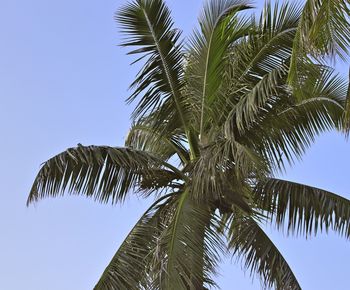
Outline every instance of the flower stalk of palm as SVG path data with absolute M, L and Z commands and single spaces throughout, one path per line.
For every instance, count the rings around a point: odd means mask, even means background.
M 300 289 L 300 285 L 288 264 L 261 227 L 261 222 L 270 223 L 305 236 L 331 228 L 348 238 L 350 234 L 350 201 L 337 195 L 320 189 L 275 178 L 285 165 L 300 157 L 319 134 L 329 129 L 346 130 L 345 110 L 347 85 L 324 61 L 328 56 L 347 53 L 347 46 L 350 35 L 346 16 L 347 10 L 346 1 L 337 1 L 327 15 L 338 30 L 328 29 L 321 39 L 315 37 L 316 29 L 310 21 L 320 24 L 325 15 L 328 1 L 307 1 L 305 7 L 287 3 L 272 5 L 267 1 L 260 17 L 248 16 L 247 11 L 253 7 L 245 0 L 214 0 L 207 3 L 199 20 L 199 27 L 185 44 L 182 40 L 180 31 L 174 28 L 169 10 L 162 0 L 136 0 L 125 5 L 115 16 L 125 36 L 124 46 L 133 48 L 130 54 L 139 56 L 142 66 L 132 85 L 133 93 L 128 100 L 138 102 L 133 114 L 133 123 L 124 147 L 94 146 L 80 146 L 71 148 L 47 161 L 42 167 L 30 192 L 28 204 L 49 196 L 54 197 L 65 193 L 83 195 L 103 203 L 119 203 L 131 193 L 155 197 L 155 201 L 140 219 L 122 244 L 94 289 L 205 289 L 214 285 L 213 276 L 222 253 L 231 253 L 242 259 L 244 267 L 259 274 L 265 286 L 280 289 Z

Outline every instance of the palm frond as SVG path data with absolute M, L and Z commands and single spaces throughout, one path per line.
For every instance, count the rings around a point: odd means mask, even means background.
M 272 115 L 275 119 L 266 118 L 261 125 L 263 125 L 261 132 L 250 130 L 254 137 L 248 142 L 253 142 L 254 138 L 262 138 L 262 142 L 256 144 L 256 151 L 260 152 L 270 163 L 272 168 L 277 171 L 285 169 L 285 161 L 292 165 L 295 159 L 301 159 L 304 153 L 321 133 L 339 127 L 342 121 L 342 115 L 343 110 L 340 104 L 327 98 L 313 98 L 287 110 L 276 116 Z
M 138 117 L 155 110 L 168 99 L 172 105 L 172 110 L 177 114 L 181 121 L 182 126 L 186 127 L 186 123 L 182 95 L 181 97 L 183 55 L 181 49 L 181 43 L 179 43 L 180 34 L 179 30 L 173 28 L 173 21 L 168 8 L 162 0 L 135 0 L 125 5 L 116 15 L 116 20 L 121 24 L 122 32 L 126 35 L 126 39 L 121 45 L 129 47 L 137 47 L 128 54 L 142 54 L 141 58 L 145 63 L 131 86 L 134 88 L 134 93 L 129 97 L 129 101 L 132 101 L 142 94 L 142 96 L 136 108 L 133 117 Z
M 349 54 L 350 34 L 349 20 L 350 12 L 350 1 L 346 0 L 325 0 L 321 1 L 309 0 L 305 7 L 303 15 L 306 22 L 300 22 L 306 26 L 300 28 L 307 30 L 302 32 L 304 35 L 308 32 L 309 34 L 309 39 L 316 53 L 325 53 L 329 55 L 336 55 L 344 58 Z M 313 21 L 309 31 L 307 25 L 305 25 L 309 21 Z M 306 10 L 310 9 L 310 12 Z M 309 17 L 309 20 L 305 19 Z
M 222 74 L 224 70 L 224 65 L 227 61 L 227 54 L 229 46 L 238 38 L 248 33 L 249 26 L 243 21 L 237 18 L 236 14 L 240 11 L 251 8 L 248 1 L 238 0 L 215 0 L 207 3 L 199 20 L 201 30 L 193 33 L 188 50 L 188 57 L 189 61 L 186 70 L 186 75 L 190 77 L 187 79 L 189 90 L 198 103 L 200 113 L 199 122 L 199 133 L 202 139 L 205 123 L 205 115 L 208 111 L 212 102 L 214 101 L 222 80 Z
M 181 178 L 182 173 L 172 166 L 150 154 L 146 152 L 125 148 L 102 146 L 80 146 L 69 149 L 55 156 L 44 163 L 35 180 L 28 198 L 28 204 L 39 200 L 46 197 L 55 197 L 59 195 L 63 195 L 66 191 L 70 194 L 83 195 L 94 198 L 97 201 L 105 203 L 110 202 L 114 203 L 125 200 L 127 192 L 136 188 L 148 190 L 151 188 L 167 187 L 173 180 Z
M 226 134 L 233 134 L 238 141 L 249 147 L 255 148 L 255 152 L 260 152 L 276 168 L 283 168 L 283 161 L 293 162 L 295 157 L 300 158 L 305 151 L 314 141 L 316 136 L 325 131 L 335 128 L 341 130 L 343 121 L 346 92 L 346 84 L 343 79 L 325 67 L 313 66 L 313 71 L 310 76 L 305 72 L 305 80 L 303 86 L 300 91 L 303 97 L 297 103 L 287 87 L 278 85 L 275 89 L 277 93 L 273 96 L 265 106 L 261 108 L 255 113 L 255 117 L 248 127 L 245 132 L 239 133 L 235 132 L 232 123 L 228 123 L 230 131 Z M 320 71 L 316 76 L 315 72 L 316 68 Z
M 271 2 L 267 1 L 259 21 L 252 20 L 251 24 L 253 32 L 233 46 L 231 54 L 228 68 L 230 72 L 228 81 L 228 89 L 226 106 L 222 107 L 221 112 L 221 124 L 226 122 L 225 126 L 236 127 L 241 131 L 245 130 L 251 126 L 258 112 L 263 108 L 273 106 L 278 95 L 286 89 L 285 79 L 288 73 L 288 64 L 291 53 L 291 49 L 300 14 L 300 9 L 297 4 L 291 5 L 287 3 L 280 5 L 276 2 L 275 7 L 271 7 Z M 232 135 L 227 132 L 234 133 L 235 129 L 231 128 L 228 132 L 226 129 L 226 135 Z
M 327 57 L 333 57 L 338 56 L 344 59 L 349 54 L 350 34 L 349 15 L 350 17 L 349 0 L 307 0 L 304 6 L 302 14 L 295 37 L 293 47 L 293 51 L 288 79 L 291 85 L 298 86 L 299 77 L 298 74 L 304 62 L 308 60 L 308 54 L 320 61 Z
M 229 228 L 229 248 L 237 258 L 242 260 L 243 266 L 248 270 L 250 270 L 250 275 L 253 276 L 256 272 L 260 277 L 264 288 L 268 288 L 298 290 L 301 288 L 292 270 L 278 249 L 252 217 L 241 217 L 233 216 Z
M 325 190 L 289 181 L 273 178 L 269 178 L 264 182 L 260 182 L 255 189 L 256 197 L 259 206 L 265 209 L 272 219 L 277 225 L 281 229 L 286 222 L 289 231 L 308 236 L 319 231 L 327 231 L 331 229 L 348 238 L 350 237 L 350 200 Z
M 349 69 L 348 80 L 348 84 L 347 95 L 345 107 L 344 124 L 344 130 L 347 136 L 349 135 L 350 131 L 350 67 Z
M 157 250 L 157 243 L 160 235 L 166 226 L 165 219 L 167 209 L 169 206 L 169 201 L 173 194 L 170 194 L 159 199 L 153 204 L 149 208 L 142 216 L 130 232 L 104 271 L 98 282 L 93 290 L 118 290 L 141 289 L 149 289 L 152 284 L 152 279 L 154 279 L 151 274 L 152 262 L 153 257 L 150 252 Z
M 239 60 L 244 62 L 240 65 L 243 69 L 241 73 L 240 80 L 244 78 L 253 78 L 257 76 L 261 77 L 266 74 L 286 63 L 291 55 L 294 36 L 296 32 L 301 13 L 301 8 L 297 3 L 291 4 L 285 1 L 281 6 L 277 0 L 274 6 L 271 5 L 271 1 L 266 1 L 259 20 L 255 23 L 254 17 L 254 33 L 250 34 L 247 40 L 237 45 L 237 49 L 241 55 Z
M 161 241 L 166 255 L 166 277 L 163 282 L 161 289 L 193 289 L 201 289 L 205 285 L 209 286 L 214 283 L 211 278 L 211 275 L 215 274 L 215 270 L 219 257 L 221 251 L 223 251 L 223 245 L 221 240 L 212 227 L 210 208 L 206 205 L 202 205 L 192 202 L 190 196 L 189 191 L 185 191 L 179 199 L 174 208 L 174 214 L 167 230 Z
M 286 67 L 279 67 L 281 68 L 274 69 L 270 72 L 266 74 L 250 89 L 246 93 L 242 95 L 240 99 L 228 115 L 225 124 L 225 128 L 226 136 L 230 136 L 232 138 L 236 138 L 234 133 L 236 127 L 241 133 L 251 127 L 252 123 L 256 122 L 256 118 L 262 108 L 269 106 L 273 106 L 275 101 L 275 97 L 278 93 L 282 85 L 281 81 L 286 74 Z

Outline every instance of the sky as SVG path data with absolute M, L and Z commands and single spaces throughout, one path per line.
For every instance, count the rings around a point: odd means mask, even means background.
M 113 18 L 114 12 L 126 1 L 118 0 L 91 1 L 45 0 L 0 0 L 0 172 L 0 288 L 5 290 L 81 290 L 92 289 L 107 264 L 130 229 L 150 202 L 131 196 L 124 204 L 115 206 L 98 204 L 84 197 L 68 197 L 44 200 L 33 206 L 26 207 L 26 199 L 40 164 L 52 156 L 78 143 L 99 145 L 122 146 L 130 124 L 131 107 L 126 106 L 124 101 L 130 92 L 126 89 L 136 74 L 136 69 L 128 64 L 133 60 L 125 55 L 126 50 L 118 46 L 120 34 Z M 307 239 L 288 236 L 271 228 L 265 229 L 285 257 L 305 290 L 349 290 L 350 241 L 331 232 Z M 284 178 L 330 190 L 350 199 L 350 182 L 348 166 L 350 162 L 350 144 L 339 133 L 331 132 L 321 136 L 307 152 L 303 160 L 287 170 Z M 220 289 L 257 290 L 261 288 L 258 279 L 251 279 L 234 260 L 228 259 L 220 266 L 221 274 L 218 278 Z M 178 27 L 188 36 L 195 24 L 202 2 L 198 0 L 167 0 Z M 336 69 L 345 75 L 348 67 L 339 62 Z

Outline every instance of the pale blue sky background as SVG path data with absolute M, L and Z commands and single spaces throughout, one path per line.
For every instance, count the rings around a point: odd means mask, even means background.
M 113 12 L 125 1 L 117 0 L 89 1 L 73 0 L 0 0 L 0 194 L 0 290 L 82 290 L 91 289 L 123 239 L 146 206 L 145 202 L 132 198 L 122 206 L 97 205 L 91 200 L 75 197 L 46 200 L 26 209 L 25 203 L 28 192 L 41 162 L 69 147 L 75 146 L 79 142 L 83 144 L 122 145 L 130 123 L 129 116 L 131 109 L 124 104 L 128 85 L 134 77 L 135 69 L 129 66 L 131 60 L 124 49 L 117 47 L 120 35 L 113 20 Z M 322 235 L 306 241 L 302 238 L 285 237 L 281 234 L 269 229 L 271 236 L 289 262 L 304 290 L 349 290 L 350 242 L 331 233 Z M 349 166 L 350 162 L 350 142 L 346 143 L 343 137 L 335 133 L 323 135 L 308 152 L 303 161 L 287 171 L 286 178 L 327 189 L 350 198 Z M 240 290 L 260 289 L 260 284 L 242 273 L 238 265 L 222 264 L 222 275 L 218 280 L 223 290 L 235 289 Z M 195 23 L 202 1 L 169 0 L 177 25 L 188 34 Z M 348 68 L 340 64 L 337 68 L 345 74 Z

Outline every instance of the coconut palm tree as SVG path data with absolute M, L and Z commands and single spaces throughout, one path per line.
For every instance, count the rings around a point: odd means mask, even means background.
M 301 289 L 296 277 L 281 253 L 262 229 L 262 224 L 272 224 L 289 232 L 306 236 L 330 229 L 350 238 L 350 201 L 331 192 L 276 178 L 286 165 L 301 157 L 319 134 L 330 129 L 344 130 L 347 84 L 326 62 L 327 57 L 346 52 L 350 33 L 346 22 L 344 1 L 308 1 L 305 7 L 285 2 L 273 5 L 267 1 L 259 18 L 248 13 L 252 6 L 245 0 L 213 0 L 206 4 L 199 19 L 199 26 L 187 41 L 182 40 L 180 31 L 174 28 L 170 12 L 163 0 L 135 0 L 122 7 L 115 16 L 125 36 L 123 46 L 132 48 L 129 54 L 136 56 L 142 67 L 131 85 L 133 92 L 127 102 L 136 101 L 132 125 L 124 147 L 94 146 L 79 146 L 68 149 L 44 163 L 35 180 L 28 199 L 28 205 L 43 198 L 71 194 L 87 196 L 98 202 L 115 204 L 124 200 L 131 193 L 156 200 L 143 215 L 125 239 L 95 286 L 95 290 L 160 289 L 207 289 L 216 284 L 213 278 L 222 254 L 230 253 L 239 258 L 247 269 L 258 274 L 265 286 L 280 289 Z M 320 38 L 314 35 L 319 22 L 330 29 Z M 325 25 L 321 20 L 330 16 L 333 22 Z

